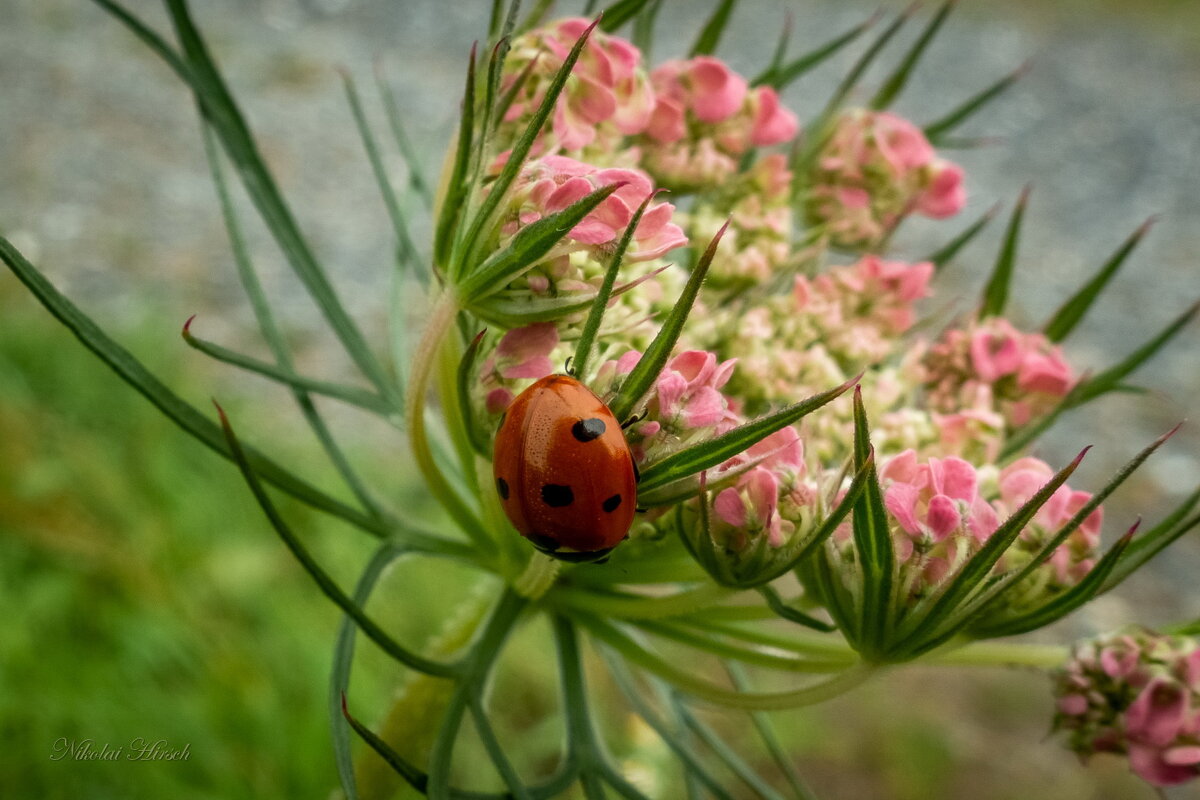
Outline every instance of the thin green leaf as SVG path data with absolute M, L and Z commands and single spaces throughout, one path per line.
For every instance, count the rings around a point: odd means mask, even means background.
M 791 754 L 780 743 L 769 715 L 759 712 L 750 712 L 748 715 L 765 747 L 792 790 L 793 796 L 800 800 L 817 800 L 796 771 Z M 745 671 L 740 665 L 728 662 L 721 662 L 735 688 L 740 691 L 751 691 L 750 681 Z
M 573 362 L 573 372 L 579 376 L 586 376 L 594 341 L 601 324 L 603 315 L 611 296 L 619 268 L 629 245 L 645 211 L 655 195 L 651 193 L 639 206 L 624 231 L 611 258 L 606 274 L 593 302 L 576 346 Z
M 288 548 L 314 580 L 325 595 L 355 621 L 365 634 L 390 656 L 408 667 L 434 676 L 451 677 L 460 673 L 462 668 L 457 664 L 447 664 L 433 660 L 412 652 L 395 641 L 372 620 L 353 599 L 346 595 L 324 569 L 316 561 L 283 519 L 268 496 L 221 407 L 217 405 L 223 432 L 233 458 L 263 511 Z
M 600 12 L 600 26 L 603 31 L 610 33 L 618 29 L 628 21 L 641 12 L 650 0 L 619 0 Z
M 468 226 L 462 241 L 458 257 L 454 259 L 458 263 L 455 274 L 461 271 L 471 260 L 476 249 L 482 245 L 481 238 L 484 231 L 493 224 L 493 218 L 505 196 L 521 170 L 537 137 L 549 118 L 572 70 L 597 23 L 593 22 L 581 35 L 548 85 L 541 103 L 531 117 L 525 130 L 511 148 L 508 158 L 496 179 L 490 184 L 489 191 Z
M 1200 488 L 1198 488 L 1155 527 L 1133 541 L 1132 545 L 1124 553 L 1121 560 L 1102 588 L 1101 592 L 1108 592 L 1185 533 L 1200 524 L 1200 515 L 1185 519 L 1190 512 L 1200 503 Z
M 939 9 L 901 62 L 884 83 L 869 103 L 870 107 L 877 110 L 887 108 L 901 92 L 907 83 L 913 70 L 952 10 L 956 0 L 947 0 Z
M 676 452 L 642 468 L 638 491 L 650 491 L 715 466 L 742 452 L 771 434 L 798 421 L 808 414 L 843 394 L 859 380 L 857 376 L 842 385 L 775 412 L 746 423 L 711 439 Z
M 858 637 L 860 618 L 852 612 L 853 598 L 842 580 L 840 573 L 835 573 L 831 558 L 827 547 L 812 558 L 801 561 L 796 571 L 807 591 L 811 592 L 816 600 L 821 603 L 833 619 L 837 627 L 849 642 L 857 641 Z
M 361 140 L 389 216 L 401 253 L 404 257 L 399 260 L 402 265 L 414 263 L 418 251 L 409 231 L 408 226 L 382 160 L 379 149 L 364 112 L 355 82 L 348 70 L 341 70 L 345 93 Z
M 472 694 L 469 700 L 469 706 L 476 729 L 490 759 L 495 766 L 506 786 L 510 789 L 515 800 L 533 800 L 528 788 L 521 780 L 515 768 L 507 757 L 489 720 L 481 698 L 478 694 Z
M 738 0 L 718 0 L 716 7 L 707 20 L 690 51 L 689 58 L 711 55 L 715 52 L 722 34 L 727 26 L 732 12 Z
M 394 399 L 395 390 L 356 324 L 345 310 L 306 241 L 257 149 L 253 136 L 190 17 L 184 0 L 165 0 L 189 67 L 190 85 L 231 160 L 235 163 L 247 192 L 289 263 L 355 363 L 384 396 Z
M 1146 234 L 1155 220 L 1151 218 L 1141 225 L 1122 245 L 1098 271 L 1095 276 L 1059 308 L 1043 328 L 1043 333 L 1053 342 L 1062 341 L 1075 328 L 1132 251 Z
M 368 390 L 301 376 L 278 365 L 256 359 L 194 336 L 189 332 L 194 316 L 185 323 L 181 336 L 189 346 L 217 360 L 242 368 L 301 391 L 306 391 L 331 397 L 384 416 L 394 412 L 377 394 Z
M 459 284 L 459 296 L 466 305 L 476 304 L 497 292 L 534 266 L 580 222 L 614 192 L 624 186 L 623 181 L 598 188 L 561 211 L 541 218 L 521 228 L 512 238 L 508 245 L 491 256 L 464 276 Z
M 644 8 L 635 18 L 631 36 L 631 40 L 642 54 L 645 63 L 653 63 L 652 55 L 654 40 L 654 27 L 659 12 L 663 4 L 663 0 L 650 0 Z
M 494 322 L 506 328 L 513 328 L 537 322 L 557 321 L 569 316 L 580 314 L 591 309 L 596 295 L 594 289 L 561 291 L 557 296 L 539 296 L 529 291 L 519 290 L 490 295 L 487 300 L 472 309 L 476 316 L 487 322 Z M 611 293 L 612 297 L 620 296 L 644 282 L 653 278 L 672 266 L 666 265 L 631 281 L 616 286 Z
M 533 7 L 529 13 L 515 29 L 519 32 L 524 32 L 540 26 L 543 24 L 548 13 L 554 4 L 554 0 L 535 0 Z
M 424 176 L 421 160 L 405 129 L 398 101 L 394 89 L 384 76 L 381 62 L 377 60 L 374 65 L 374 75 L 377 90 L 384 108 L 390 131 L 407 169 L 409 186 L 420 195 L 426 206 L 431 208 L 434 200 L 432 190 L 428 181 Z
M 426 793 L 430 800 L 448 800 L 451 794 L 450 783 L 450 773 L 454 749 L 467 708 L 469 689 L 465 684 L 459 683 L 454 691 L 446 708 L 440 717 L 434 743 L 429 756 L 428 773 L 429 778 Z
M 350 726 L 360 737 L 414 789 L 424 795 L 429 780 L 426 774 L 411 764 L 366 726 L 357 720 L 348 710 L 345 694 L 341 695 L 341 706 L 343 716 Z
M 888 517 L 884 508 L 882 493 L 874 466 L 873 449 L 870 441 L 868 424 L 860 386 L 856 388 L 854 395 L 854 463 L 857 471 L 867 470 L 866 487 L 855 503 L 852 519 L 853 537 L 861 575 L 860 594 L 861 598 L 858 649 L 865 654 L 873 655 L 881 651 L 892 626 L 895 613 L 893 586 L 895 578 L 895 558 Z
M 718 800 L 734 800 L 708 770 L 709 759 L 700 756 L 684 743 L 684 737 L 655 715 L 654 711 L 637 690 L 633 677 L 624 661 L 612 652 L 602 649 L 601 653 L 620 692 L 624 695 L 636 714 L 653 730 L 657 733 L 663 742 L 676 756 L 684 767 L 687 774 L 695 776 Z
M 636 623 L 637 627 L 647 632 L 723 658 L 734 659 L 743 663 L 780 671 L 810 674 L 823 674 L 846 667 L 845 659 L 793 654 L 783 655 L 762 648 L 727 642 L 705 631 L 662 621 L 643 620 Z
M 680 701 L 676 693 L 675 704 L 677 712 L 686 724 L 730 770 L 740 780 L 757 796 L 766 800 L 783 800 L 781 796 L 761 778 L 756 770 L 746 763 L 744 759 L 709 726 L 701 721 Z
M 1028 62 L 966 101 L 940 118 L 924 126 L 925 135 L 934 146 L 943 147 L 945 136 L 967 119 L 1018 81 L 1029 69 Z
M 875 14 L 870 18 L 812 50 L 785 64 L 782 61 L 788 31 L 785 27 L 784 37 L 777 48 L 775 59 L 770 67 L 751 81 L 751 85 L 766 85 L 781 91 L 793 82 L 838 52 L 845 46 L 852 42 L 877 22 L 880 14 Z
M 969 627 L 970 635 L 979 638 L 993 638 L 1020 634 L 1035 630 L 1055 622 L 1085 604 L 1098 594 L 1132 540 L 1138 525 L 1136 522 L 1090 571 L 1081 581 L 1037 608 L 1018 615 L 1004 618 L 992 624 L 979 627 Z
M 185 431 L 227 459 L 232 456 L 219 427 L 163 384 L 135 357 L 112 339 L 58 290 L 4 238 L 0 236 L 0 258 L 30 290 L 40 302 L 88 348 L 124 380 Z M 383 523 L 332 497 L 298 477 L 252 448 L 246 447 L 247 456 L 256 472 L 264 479 L 312 507 L 345 520 L 365 531 L 380 537 L 388 532 Z
M 461 117 L 455 147 L 455 159 L 445 186 L 445 194 L 441 203 L 435 228 L 434 245 L 434 265 L 448 271 L 451 278 L 457 275 L 461 266 L 451 260 L 455 242 L 454 235 L 460 228 L 468 190 L 467 181 L 473 149 L 476 78 L 476 45 L 473 45 L 469 56 L 466 81 L 461 108 Z
M 1117 364 L 1077 384 L 1064 400 L 1068 408 L 1082 405 L 1104 394 L 1117 390 L 1127 376 L 1151 358 L 1176 335 L 1200 310 L 1200 301 L 1190 307 L 1167 326 L 1157 335 Z
M 1089 448 L 1085 448 L 1070 464 L 1058 472 L 1036 493 L 1004 522 L 999 527 L 976 553 L 970 557 L 943 589 L 921 613 L 914 613 L 909 617 L 911 623 L 902 627 L 898 633 L 891 654 L 900 658 L 923 651 L 932 645 L 935 636 L 949 636 L 953 631 L 941 626 L 972 593 L 976 592 L 1004 552 L 1009 548 L 1035 514 L 1076 469 Z
M 344 698 L 348 689 L 353 660 L 357 628 L 352 618 L 343 614 L 335 646 L 333 666 L 331 673 L 329 702 L 330 720 L 336 766 L 341 784 L 347 800 L 358 800 L 353 757 L 350 750 L 350 739 L 344 707 Z M 359 607 L 365 607 L 376 583 L 386 568 L 407 551 L 404 547 L 393 542 L 384 542 L 376 551 L 359 577 L 352 598 Z
M 729 225 L 728 220 L 713 238 L 693 270 L 679 298 L 653 340 L 623 383 L 616 396 L 608 406 L 618 420 L 625 423 L 645 395 L 650 389 L 668 359 L 694 303 L 720 241 Z
M 822 113 L 820 119 L 825 120 L 831 117 L 840 107 L 857 85 L 859 80 L 889 42 L 908 20 L 915 9 L 915 4 L 905 9 L 876 39 L 855 63 L 838 86 Z
M 167 63 L 170 68 L 185 82 L 191 83 L 190 69 L 181 56 L 161 37 L 130 12 L 117 3 L 110 0 L 93 0 L 96 4 L 110 13 L 121 22 L 145 44 Z
M 968 243 L 992 221 L 998 212 L 1000 205 L 995 205 L 986 212 L 977 220 L 961 233 L 937 251 L 928 256 L 925 260 L 933 263 L 936 272 L 940 272 L 958 253 Z
M 474 366 L 486 328 L 475 336 L 468 346 L 460 362 L 457 372 L 457 393 L 461 416 L 471 445 L 476 452 L 486 457 L 491 456 L 491 443 L 476 423 L 475 415 L 470 405 L 471 387 L 475 379 Z
M 1006 306 L 1015 263 L 1022 221 L 1031 188 L 1027 185 L 1023 190 L 1014 208 L 1002 246 L 981 300 L 979 315 L 980 319 L 1002 315 Z
M 756 588 L 774 613 L 781 618 L 821 632 L 832 632 L 838 630 L 837 626 L 830 624 L 786 604 L 777 592 L 768 585 L 763 585 Z

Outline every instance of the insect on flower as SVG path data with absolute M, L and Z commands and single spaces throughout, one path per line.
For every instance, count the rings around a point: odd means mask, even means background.
M 495 440 L 493 466 L 496 488 L 508 517 L 516 529 L 540 550 L 556 558 L 571 561 L 597 561 L 627 537 L 636 509 L 637 469 L 619 423 L 604 402 L 579 381 L 566 375 L 556 374 L 542 378 L 517 395 L 504 414 Z

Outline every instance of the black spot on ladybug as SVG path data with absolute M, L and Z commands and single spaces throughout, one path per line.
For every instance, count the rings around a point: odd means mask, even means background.
M 535 547 L 544 552 L 551 553 L 559 549 L 561 545 L 558 541 L 551 537 L 546 535 L 534 533 L 530 533 L 527 537 Z
M 506 481 L 502 478 L 496 478 L 496 488 L 502 500 L 507 500 L 509 497 L 509 487 Z
M 616 510 L 621 504 L 622 498 L 619 493 L 608 498 L 602 503 L 602 507 L 605 512 L 611 512 Z
M 570 505 L 574 500 L 573 492 L 569 486 L 554 484 L 546 484 L 542 486 L 541 493 L 543 501 L 548 505 L 552 507 L 564 507 Z
M 572 434 L 574 438 L 581 442 L 589 442 L 601 436 L 606 431 L 606 426 L 602 419 L 595 418 L 579 419 L 572 427 Z

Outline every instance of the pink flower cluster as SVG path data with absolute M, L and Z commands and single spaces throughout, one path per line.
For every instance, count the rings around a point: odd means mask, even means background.
M 778 271 L 788 265 L 792 258 L 791 240 L 793 221 L 790 192 L 792 175 L 784 155 L 776 153 L 760 158 L 748 171 L 737 176 L 724 186 L 715 187 L 712 196 L 698 200 L 686 223 L 692 240 L 697 247 L 703 247 L 728 222 L 726 231 L 710 265 L 706 285 L 707 289 L 742 289 L 766 282 Z
M 1200 777 L 1200 642 L 1188 637 L 1168 636 L 1141 629 L 1077 644 L 1067 665 L 1054 678 L 1058 711 L 1054 722 L 1055 730 L 1067 732 L 1069 747 L 1084 759 L 1098 753 L 1128 754 L 1132 771 L 1154 786 L 1178 785 Z
M 497 417 L 508 407 L 518 391 L 538 379 L 554 373 L 558 367 L 551 355 L 559 343 L 559 335 L 554 323 L 544 322 L 513 329 L 505 333 L 481 365 L 479 389 L 485 414 L 490 417 Z
M 605 155 L 616 157 L 623 137 L 644 132 L 654 108 L 654 96 L 637 48 L 624 39 L 593 30 L 556 103 L 550 124 L 537 143 L 535 154 L 588 151 L 589 160 L 605 161 Z M 572 48 L 591 23 L 583 18 L 562 19 L 514 39 L 501 89 L 510 91 L 519 79 L 523 81 L 505 115 L 505 124 L 500 131 L 501 141 L 513 140 L 522 133 L 532 114 L 544 99 L 547 88 Z
M 714 353 L 698 350 L 685 350 L 669 360 L 657 378 L 654 388 L 646 400 L 645 412 L 641 419 L 626 430 L 626 436 L 636 461 L 660 457 L 680 447 L 728 430 L 740 421 L 736 404 L 721 391 L 732 375 L 737 360 L 720 361 Z M 615 391 L 640 360 L 641 352 L 627 351 L 618 358 L 607 361 L 600 366 L 592 388 L 602 396 Z
M 994 480 L 966 461 L 956 457 L 921 459 L 914 450 L 907 450 L 885 462 L 878 473 L 884 489 L 884 506 L 894 521 L 893 547 L 898 561 L 905 564 L 909 591 L 915 598 L 925 595 L 950 575 L 991 537 L 1003 520 L 1016 511 L 1051 479 L 1055 471 L 1036 458 L 1023 458 L 1004 468 Z M 1102 510 L 1097 507 L 1037 570 L 1015 587 L 1005 601 L 1005 610 L 1015 610 L 1042 603 L 1051 595 L 1079 582 L 1093 568 L 1099 544 Z M 1022 568 L 1093 496 L 1063 485 L 1044 504 L 995 567 L 997 574 Z M 849 528 L 841 532 L 842 541 L 848 540 Z
M 523 227 L 551 214 L 560 212 L 602 186 L 622 185 L 568 232 L 564 240 L 547 255 L 546 259 L 524 275 L 521 284 L 537 295 L 552 291 L 591 288 L 607 267 L 608 258 L 638 207 L 655 189 L 646 174 L 636 169 L 600 168 L 563 156 L 547 156 L 527 163 L 508 198 L 508 205 L 500 231 L 500 246 Z M 625 256 L 625 262 L 637 262 L 656 258 L 688 241 L 682 229 L 670 220 L 675 207 L 669 203 L 651 203 L 641 219 Z M 577 253 L 584 253 L 586 264 L 571 256 Z
M 981 321 L 973 321 L 965 328 L 951 328 L 931 347 L 925 359 L 927 399 L 930 407 L 940 412 L 953 414 L 964 409 L 990 409 L 1002 415 L 1010 427 L 1017 427 L 1051 410 L 1075 385 L 1077 378 L 1058 346 L 1052 344 L 1043 334 L 1020 331 L 1004 318 L 992 317 Z
M 655 105 L 642 140 L 643 165 L 662 185 L 682 190 L 714 186 L 737 173 L 740 158 L 752 148 L 780 144 L 795 138 L 799 127 L 796 115 L 782 106 L 776 92 L 768 87 L 749 88 L 747 81 L 718 59 L 708 56 L 698 56 L 689 60 L 675 60 L 664 63 L 650 74 L 655 96 Z
M 780 549 L 813 528 L 821 510 L 817 484 L 807 475 L 803 443 L 796 429 L 788 426 L 767 437 L 714 471 L 714 477 L 755 464 L 739 474 L 734 485 L 720 490 L 712 500 L 712 539 L 731 553 L 742 552 L 757 539 L 764 537 L 769 548 Z
M 915 212 L 934 218 L 946 218 L 959 212 L 966 202 L 962 169 L 938 156 L 920 129 L 908 121 L 890 112 L 856 109 L 843 113 L 833 124 L 832 132 L 817 156 L 809 181 L 806 211 L 811 225 L 822 226 L 835 246 L 859 250 L 877 245 L 908 215 Z

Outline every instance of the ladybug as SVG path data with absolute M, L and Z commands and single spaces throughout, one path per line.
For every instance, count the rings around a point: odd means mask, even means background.
M 555 374 L 540 379 L 515 398 L 504 413 L 495 439 L 493 465 L 495 484 L 505 512 L 516 529 L 538 549 L 554 557 L 570 561 L 599 561 L 628 535 L 636 509 L 637 468 L 619 423 L 604 402 L 579 381 L 567 375 Z

